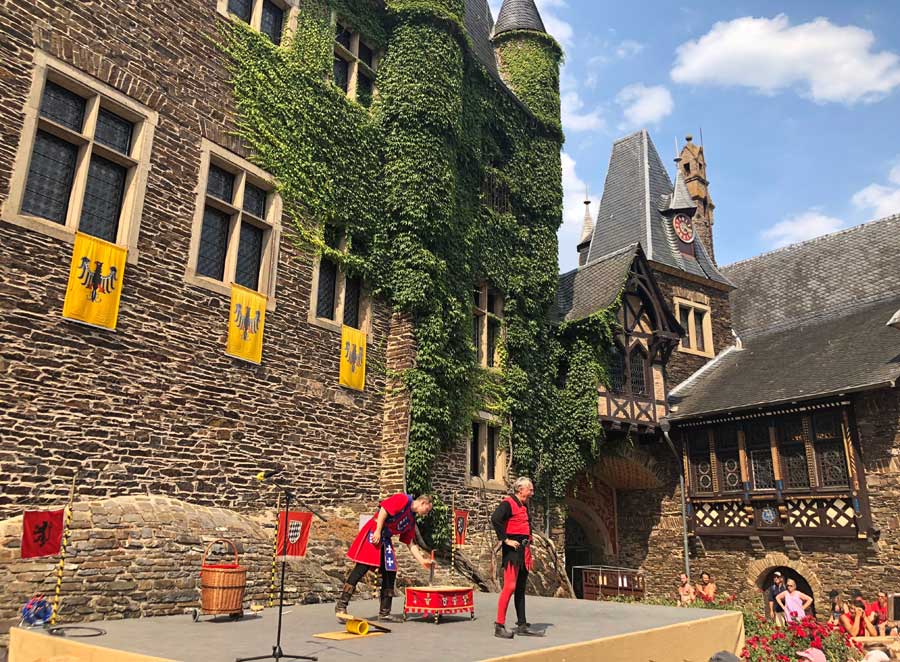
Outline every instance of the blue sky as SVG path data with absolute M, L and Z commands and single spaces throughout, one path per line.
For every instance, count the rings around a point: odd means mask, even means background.
M 697 142 L 702 128 L 715 215 L 715 247 L 718 264 L 727 264 L 784 245 L 900 211 L 900 2 L 892 0 L 737 2 L 643 0 L 627 3 L 604 0 L 536 0 L 548 30 L 561 42 L 567 55 L 562 74 L 563 123 L 566 136 L 563 159 L 566 198 L 564 224 L 560 231 L 560 270 L 576 267 L 585 186 L 589 187 L 594 215 L 602 189 L 612 141 L 638 128 L 647 128 L 665 162 L 674 157 L 674 142 L 690 132 Z M 495 18 L 501 1 L 490 0 Z

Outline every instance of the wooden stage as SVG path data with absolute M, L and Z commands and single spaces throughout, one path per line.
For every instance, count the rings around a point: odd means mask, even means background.
M 394 625 L 392 634 L 349 641 L 335 641 L 313 638 L 312 634 L 339 630 L 331 604 L 286 606 L 281 649 L 286 654 L 318 656 L 320 662 L 342 662 L 364 659 L 451 661 L 494 660 L 584 662 L 599 660 L 606 662 L 706 662 L 713 653 L 723 650 L 739 653 L 744 643 L 742 618 L 740 613 L 528 596 L 528 616 L 534 627 L 546 631 L 546 637 L 517 637 L 513 640 L 502 640 L 492 636 L 497 594 L 476 593 L 476 620 L 464 615 L 443 617 L 440 624 L 415 618 Z M 10 662 L 233 662 L 237 658 L 271 653 L 278 611 L 270 609 L 238 621 L 205 617 L 195 624 L 189 615 L 93 622 L 86 625 L 104 628 L 106 635 L 87 639 L 52 637 L 42 630 L 11 629 Z M 378 612 L 375 601 L 356 601 L 350 604 L 354 614 L 365 617 Z M 400 614 L 403 601 L 395 598 L 394 612 Z M 508 624 L 514 622 L 514 609 L 510 604 Z

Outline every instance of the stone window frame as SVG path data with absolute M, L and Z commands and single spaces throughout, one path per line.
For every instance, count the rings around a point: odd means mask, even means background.
M 333 37 L 333 54 L 335 58 L 339 58 L 348 63 L 347 85 L 346 96 L 357 103 L 358 77 L 362 75 L 372 80 L 372 100 L 377 95 L 377 73 L 383 53 L 357 31 L 352 29 L 340 16 L 335 10 L 331 12 L 331 25 Z M 339 24 L 350 32 L 350 49 L 345 47 L 336 40 L 336 31 Z M 360 42 L 372 51 L 372 66 L 367 65 L 359 58 L 359 48 Z M 345 91 L 336 84 L 332 73 L 331 81 L 343 92 Z
M 502 322 L 504 318 L 505 297 L 500 291 L 484 281 L 473 288 L 473 342 L 476 352 L 476 364 L 487 370 L 497 371 L 501 369 L 500 362 L 499 349 L 505 339 L 505 328 Z M 493 356 L 489 358 L 489 332 L 492 323 L 497 325 L 498 330 L 495 340 Z M 489 293 L 495 296 L 493 310 L 488 309 Z M 474 301 L 476 295 L 478 302 Z
M 197 185 L 195 191 L 195 206 L 191 229 L 189 252 L 184 278 L 186 283 L 229 297 L 236 268 L 240 234 L 240 225 L 243 220 L 243 198 L 246 182 L 267 192 L 265 221 L 259 279 L 257 291 L 267 296 L 267 311 L 274 311 L 276 307 L 277 264 L 279 259 L 282 230 L 282 201 L 272 176 L 247 160 L 215 143 L 203 138 L 201 142 L 201 154 Z M 198 273 L 197 269 L 204 212 L 207 203 L 230 215 L 229 233 L 223 280 L 218 280 Z M 207 188 L 210 165 L 214 165 L 234 175 L 235 181 L 232 204 L 207 196 Z
M 23 121 L 7 197 L 0 208 L 0 217 L 5 222 L 73 244 L 79 224 L 91 157 L 94 153 L 128 169 L 121 206 L 116 244 L 127 248 L 127 264 L 137 264 L 139 258 L 138 241 L 151 158 L 153 136 L 159 120 L 157 112 L 80 70 L 37 49 L 33 57 L 34 66 L 31 87 L 23 109 Z M 65 225 L 21 211 L 36 135 L 39 129 L 79 147 L 66 216 Z M 47 80 L 85 98 L 85 113 L 81 132 L 74 131 L 40 115 L 40 107 Z M 97 120 L 101 107 L 133 123 L 132 142 L 128 156 L 94 141 Z
M 281 42 L 277 46 L 283 46 L 287 37 L 295 32 L 297 28 L 297 19 L 299 11 L 299 0 L 269 0 L 284 11 L 284 17 Z M 249 24 L 252 29 L 261 33 L 262 11 L 264 0 L 250 0 L 252 4 L 251 18 Z M 216 0 L 216 12 L 230 20 L 245 23 L 241 18 L 229 11 L 228 6 L 230 0 Z
M 334 320 L 317 316 L 319 281 L 321 270 L 322 253 L 318 252 L 313 260 L 310 299 L 307 320 L 309 324 L 341 334 L 343 323 L 347 276 L 345 270 L 338 264 L 336 270 L 335 299 L 334 310 L 335 316 Z M 359 329 L 366 333 L 368 342 L 372 342 L 372 296 L 364 280 L 361 287 L 359 302 Z M 345 253 L 348 249 L 347 235 L 343 233 L 338 241 L 338 250 Z
M 501 419 L 495 415 L 485 411 L 478 411 L 472 420 L 472 428 L 478 427 L 479 476 L 471 474 L 473 444 L 474 440 L 472 434 L 467 435 L 466 444 L 466 461 L 465 465 L 467 484 L 471 487 L 495 491 L 507 491 L 507 450 L 500 441 Z M 487 476 L 488 429 L 496 430 L 494 464 L 494 477 Z
M 673 298 L 675 318 L 681 323 L 681 308 L 688 309 L 688 328 L 678 347 L 679 352 L 710 358 L 715 356 L 713 341 L 711 308 L 709 305 L 692 301 L 677 296 Z M 700 326 L 704 343 L 704 350 L 697 349 L 698 328 L 697 330 L 697 316 L 701 317 Z M 686 340 L 689 345 L 684 345 Z

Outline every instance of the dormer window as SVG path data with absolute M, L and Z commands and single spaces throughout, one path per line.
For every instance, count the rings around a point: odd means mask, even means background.
M 333 82 L 350 98 L 367 107 L 371 104 L 375 90 L 375 79 L 379 56 L 372 46 L 366 43 L 359 33 L 354 31 L 338 18 L 335 23 Z
M 675 315 L 685 332 L 679 347 L 679 351 L 706 357 L 714 357 L 711 316 L 711 308 L 707 305 L 678 297 L 674 298 Z

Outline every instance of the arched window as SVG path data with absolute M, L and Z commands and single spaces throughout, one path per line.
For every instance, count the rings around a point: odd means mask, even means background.
M 610 351 L 609 370 L 610 387 L 613 392 L 623 392 L 625 389 L 625 367 L 624 354 L 617 344 L 614 343 Z
M 646 360 L 644 355 L 640 347 L 635 347 L 630 354 L 630 373 L 631 389 L 632 393 L 642 395 L 647 395 L 646 372 L 645 366 Z

